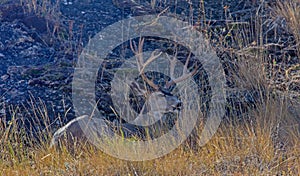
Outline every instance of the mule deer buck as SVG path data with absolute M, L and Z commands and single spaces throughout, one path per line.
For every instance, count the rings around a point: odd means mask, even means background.
M 104 125 L 108 126 L 112 129 L 116 129 L 117 131 L 121 131 L 125 138 L 133 136 L 141 136 L 145 137 L 144 131 L 140 129 L 142 129 L 146 126 L 152 125 L 159 120 L 164 114 L 172 112 L 179 112 L 181 109 L 182 103 L 179 98 L 171 93 L 170 88 L 174 85 L 191 77 L 197 72 L 198 66 L 196 65 L 192 66 L 193 70 L 189 72 L 188 64 L 191 55 L 190 53 L 184 64 L 183 69 L 182 75 L 178 77 L 175 77 L 175 68 L 177 61 L 176 55 L 171 57 L 167 55 L 167 58 L 170 64 L 170 80 L 166 82 L 163 86 L 156 85 L 153 81 L 148 78 L 144 72 L 146 67 L 152 62 L 161 56 L 162 52 L 153 51 L 148 59 L 144 60 L 143 56 L 143 52 L 144 38 L 140 38 L 138 46 L 134 42 L 130 42 L 131 49 L 135 55 L 138 69 L 140 75 L 145 84 L 141 84 L 135 81 L 130 84 L 129 86 L 131 90 L 135 97 L 141 96 L 145 98 L 145 102 L 139 112 L 138 111 L 139 115 L 132 122 L 120 123 L 117 119 L 112 123 L 103 121 Z M 68 142 L 74 138 L 78 138 L 86 140 L 84 133 L 80 126 L 78 122 L 85 119 L 89 116 L 82 116 L 78 117 L 59 129 L 54 133 L 53 138 L 51 142 L 51 146 L 55 145 L 55 144 L 65 136 L 69 137 Z M 87 128 L 95 124 L 93 118 L 91 118 L 90 123 L 86 124 Z M 150 86 L 153 90 L 152 91 L 148 90 L 146 85 Z M 148 111 L 149 116 L 144 116 L 143 114 L 147 113 Z M 149 118 L 151 119 L 145 119 L 145 117 Z

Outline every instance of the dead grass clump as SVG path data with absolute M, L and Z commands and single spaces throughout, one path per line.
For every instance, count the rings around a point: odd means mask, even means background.
M 274 9 L 275 18 L 282 17 L 286 20 L 288 29 L 293 35 L 294 36 L 296 45 L 291 47 L 296 49 L 299 57 L 300 55 L 300 4 L 299 0 L 286 0 L 284 1 L 278 0 L 276 5 Z
M 16 124 L 17 120 L 12 120 L 9 126 L 4 126 L 5 130 L 0 132 L 2 137 L 0 146 L 1 154 L 0 170 L 7 175 L 11 174 L 36 175 L 44 174 L 57 175 L 144 175 L 215 175 L 226 174 L 230 175 L 234 174 L 239 175 L 299 175 L 299 154 L 300 142 L 299 125 L 294 115 L 289 109 L 290 101 L 273 97 L 269 97 L 258 109 L 250 112 L 247 117 L 253 120 L 249 123 L 242 123 L 222 124 L 214 136 L 206 145 L 202 146 L 197 145 L 197 138 L 194 138 L 196 145 L 190 146 L 190 142 L 185 142 L 178 148 L 165 156 L 149 161 L 144 161 L 138 162 L 119 160 L 104 153 L 100 150 L 88 144 L 77 150 L 70 150 L 66 147 L 61 146 L 59 149 L 48 147 L 49 140 L 42 145 L 28 145 L 28 141 L 32 139 L 29 135 L 25 135 L 20 131 L 25 124 Z M 17 113 L 14 119 L 20 119 Z M 204 128 L 198 128 L 198 134 Z M 52 134 L 46 134 L 50 138 Z
M 20 0 L 20 6 L 23 8 L 24 18 L 23 20 L 25 24 L 34 27 L 36 31 L 37 29 L 41 28 L 43 30 L 38 30 L 38 33 L 43 34 L 39 37 L 46 45 L 51 46 L 55 46 L 59 45 L 58 49 L 67 55 L 74 56 L 78 57 L 82 51 L 83 29 L 83 23 L 79 27 L 79 31 L 74 31 L 74 25 L 75 21 L 67 19 L 63 16 L 60 7 L 61 2 L 57 0 L 53 1 L 49 0 Z M 43 26 L 43 28 L 40 27 Z

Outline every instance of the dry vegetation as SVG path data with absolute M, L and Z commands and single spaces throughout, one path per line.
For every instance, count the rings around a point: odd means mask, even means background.
M 69 20 L 65 19 L 60 10 L 60 1 L 42 0 L 20 0 L 20 5 L 22 6 L 24 13 L 30 16 L 32 15 L 42 19 L 47 23 L 47 31 L 41 31 L 46 34 L 40 37 L 44 44 L 51 46 L 57 44 L 55 43 L 60 43 L 60 48 L 65 54 L 72 55 L 76 57 L 81 54 L 82 48 L 82 35 L 83 25 L 80 26 L 80 31 L 77 31 L 77 34 L 74 33 L 74 26 L 75 20 Z
M 75 151 L 71 151 L 64 147 L 59 151 L 49 147 L 48 142 L 46 142 L 36 145 L 30 142 L 31 136 L 26 136 L 22 135 L 22 131 L 16 129 L 17 124 L 17 120 L 13 120 L 10 126 L 6 126 L 4 132 L 1 137 L 1 160 L 0 164 L 1 172 L 7 175 L 81 175 L 176 175 L 220 175 L 224 174 L 249 175 L 298 175 L 299 171 L 299 152 L 300 147 L 299 136 L 299 130 L 293 115 L 286 109 L 288 102 L 282 102 L 273 99 L 269 99 L 262 105 L 261 109 L 251 113 L 251 118 L 258 123 L 251 124 L 227 125 L 222 125 L 212 139 L 205 146 L 200 147 L 195 144 L 190 144 L 191 140 L 181 145 L 178 149 L 163 157 L 151 161 L 135 162 L 125 161 L 114 158 L 98 150 L 91 146 L 86 146 L 82 148 L 75 148 Z M 51 136 L 51 133 L 44 132 L 47 136 Z M 198 141 L 195 138 L 191 141 Z M 41 138 L 45 139 L 42 135 Z
M 195 137 L 188 140 L 174 151 L 163 157 L 149 161 L 138 162 L 124 161 L 109 156 L 91 146 L 87 146 L 70 151 L 65 147 L 60 150 L 49 148 L 49 140 L 52 134 L 48 129 L 36 129 L 36 133 L 32 134 L 25 133 L 26 128 L 25 123 L 17 108 L 12 108 L 12 120 L 6 123 L 4 119 L 0 119 L 0 172 L 4 175 L 300 175 L 300 132 L 299 121 L 300 115 L 299 104 L 299 94 L 291 101 L 288 89 L 281 94 L 273 93 L 273 88 L 269 83 L 272 78 L 263 74 L 265 69 L 264 63 L 268 58 L 264 51 L 265 47 L 260 38 L 260 25 L 259 20 L 256 25 L 257 29 L 253 37 L 254 41 L 248 38 L 242 39 L 244 29 L 240 29 L 240 36 L 235 39 L 239 45 L 240 49 L 224 48 L 239 55 L 240 69 L 243 80 L 240 81 L 240 87 L 263 87 L 268 93 L 263 101 L 255 110 L 251 110 L 244 118 L 253 119 L 248 123 L 242 123 L 222 124 L 212 139 L 204 147 L 197 146 L 198 139 Z M 291 47 L 298 50 L 298 58 L 300 58 L 300 30 L 299 1 L 279 1 L 274 13 L 286 19 L 289 29 L 295 40 L 296 45 Z M 46 127 L 50 125 L 45 107 L 35 107 L 33 102 L 32 108 L 36 110 L 33 118 L 42 116 Z M 32 141 L 34 134 L 39 134 L 40 141 Z M 299 74 L 294 75 L 293 81 L 299 81 Z M 40 119 L 35 122 L 39 123 Z
M 296 41 L 296 45 L 292 47 L 294 47 L 297 51 L 299 56 L 300 52 L 299 47 L 300 38 L 299 33 L 300 35 L 300 25 L 299 21 L 300 15 L 300 4 L 299 6 L 300 1 L 298 0 L 289 0 L 287 1 L 279 1 L 277 4 L 277 6 L 274 11 L 275 16 L 279 16 L 284 18 L 288 24 L 289 29 L 288 29 L 293 35 Z

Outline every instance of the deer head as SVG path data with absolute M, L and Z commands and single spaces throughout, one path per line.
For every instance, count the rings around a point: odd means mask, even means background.
M 130 86 L 130 88 L 133 94 L 134 94 L 133 98 L 138 100 L 134 102 L 138 104 L 139 108 L 137 108 L 139 114 L 136 119 L 132 122 L 130 123 L 137 125 L 148 126 L 153 124 L 160 119 L 163 115 L 165 113 L 179 112 L 181 108 L 182 103 L 178 97 L 170 93 L 169 91 L 160 89 L 161 90 L 152 92 L 148 90 L 147 89 L 145 85 L 140 84 L 136 82 L 132 82 Z
M 129 122 L 138 125 L 147 126 L 153 124 L 161 118 L 164 113 L 173 112 L 177 112 L 181 109 L 182 103 L 178 97 L 172 94 L 170 88 L 175 84 L 185 80 L 189 78 L 195 74 L 198 67 L 195 65 L 193 70 L 189 72 L 188 65 L 191 54 L 191 52 L 185 62 L 183 69 L 182 75 L 176 78 L 174 73 L 177 61 L 176 57 L 177 53 L 172 57 L 166 55 L 169 61 L 170 65 L 170 80 L 165 83 L 163 87 L 156 84 L 146 76 L 145 72 L 145 68 L 152 62 L 161 56 L 162 52 L 159 52 L 156 50 L 152 52 L 150 57 L 145 61 L 143 57 L 143 53 L 144 38 L 140 38 L 138 47 L 135 43 L 131 41 L 130 44 L 131 49 L 135 55 L 138 69 L 140 75 L 145 83 L 147 83 L 142 85 L 136 82 L 131 83 L 130 87 L 135 96 L 142 96 L 146 99 L 140 111 L 138 117 L 134 121 Z M 154 91 L 148 91 L 146 84 L 152 88 Z M 143 115 L 148 112 L 148 116 Z

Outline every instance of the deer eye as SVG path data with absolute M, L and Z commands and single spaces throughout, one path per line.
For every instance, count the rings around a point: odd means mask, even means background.
M 163 88 L 161 88 L 160 91 L 166 96 L 172 96 L 172 94 L 170 93 L 171 92 Z
M 163 93 L 158 94 L 159 97 L 166 97 L 167 95 Z
M 165 94 L 161 94 L 161 97 L 166 97 L 166 95 Z
M 159 97 L 166 97 L 166 95 L 164 93 L 160 92 L 157 94 Z

